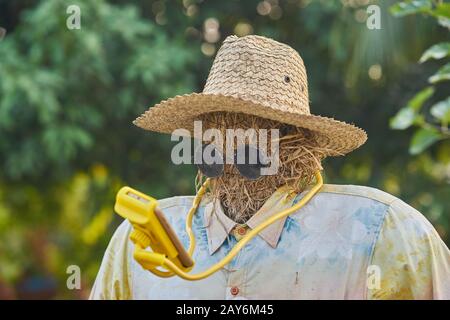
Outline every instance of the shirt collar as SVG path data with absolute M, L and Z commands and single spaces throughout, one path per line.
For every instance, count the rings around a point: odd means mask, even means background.
M 220 201 L 209 199 L 205 207 L 205 225 L 208 239 L 209 253 L 213 254 L 223 243 L 237 223 L 225 215 Z M 247 226 L 253 229 L 268 218 L 293 205 L 295 200 L 295 194 L 290 193 L 288 187 L 282 187 L 275 191 L 272 195 L 264 204 L 247 222 Z M 287 217 L 278 220 L 257 234 L 268 243 L 271 247 L 276 248 L 278 241 L 280 237 Z

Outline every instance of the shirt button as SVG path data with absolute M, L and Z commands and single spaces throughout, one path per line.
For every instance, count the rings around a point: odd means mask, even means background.
M 232 287 L 230 290 L 231 294 L 235 296 L 236 294 L 237 296 L 239 292 L 239 288 L 237 287 Z
M 246 234 L 246 230 L 245 227 L 239 227 L 238 230 L 238 234 L 242 236 Z

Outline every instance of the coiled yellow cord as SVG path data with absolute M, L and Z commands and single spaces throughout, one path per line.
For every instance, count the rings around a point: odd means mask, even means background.
M 141 264 L 145 268 L 156 275 L 162 277 L 169 277 L 175 274 L 184 279 L 193 281 L 203 279 L 211 275 L 219 270 L 229 263 L 238 253 L 242 248 L 260 232 L 276 221 L 285 217 L 300 209 L 320 190 L 323 184 L 323 178 L 318 170 L 315 175 L 316 179 L 316 183 L 313 187 L 297 204 L 274 215 L 253 229 L 235 245 L 231 251 L 219 262 L 203 272 L 196 274 L 190 274 L 180 269 L 177 265 L 167 258 L 162 255 L 157 255 L 161 262 L 160 265 L 170 271 L 161 271 L 156 268 L 144 266 L 147 259 L 147 265 L 154 264 L 155 257 L 151 257 L 152 253 L 145 251 L 143 247 L 139 245 L 135 246 L 135 250 L 134 255 Z M 210 180 L 206 180 L 198 192 L 195 198 L 192 206 L 188 213 L 186 221 L 186 231 L 189 237 L 190 243 L 188 251 L 189 255 L 192 256 L 195 248 L 195 236 L 192 229 L 193 216 L 197 210 L 202 198 L 206 191 Z

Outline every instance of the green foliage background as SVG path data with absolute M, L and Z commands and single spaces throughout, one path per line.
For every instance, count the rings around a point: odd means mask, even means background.
M 330 158 L 325 161 L 326 182 L 370 185 L 382 189 L 401 198 L 422 212 L 433 224 L 446 242 L 450 243 L 450 146 L 447 140 L 438 141 L 414 157 L 408 153 L 413 121 L 400 132 L 389 128 L 389 120 L 427 85 L 428 78 L 439 69 L 439 61 L 417 63 L 423 52 L 434 44 L 448 41 L 448 26 L 436 23 L 434 17 L 418 14 L 398 19 L 388 12 L 394 1 L 319 0 L 213 1 L 190 0 L 178 1 L 86 1 L 82 0 L 0 1 L 0 25 L 9 31 L 0 43 L 0 297 L 85 298 L 94 279 L 108 241 L 120 221 L 112 211 L 115 194 L 122 185 L 131 185 L 157 198 L 193 193 L 195 169 L 189 166 L 175 166 L 170 162 L 171 137 L 142 131 L 132 125 L 131 121 L 149 106 L 173 95 L 202 90 L 215 52 L 226 35 L 251 33 L 268 36 L 289 44 L 301 53 L 308 70 L 312 112 L 354 123 L 368 131 L 369 140 L 362 148 L 343 158 Z M 434 84 L 433 94 L 421 104 L 421 112 L 447 98 L 450 91 L 446 81 Z M 369 30 L 366 26 L 366 7 L 374 3 L 381 7 L 381 30 Z M 68 290 L 66 268 L 73 264 L 80 266 L 83 278 L 81 290 Z M 66 26 L 67 6 L 77 4 L 81 10 L 81 30 L 69 30 Z M 208 27 L 219 24 L 212 38 L 207 36 Z M 433 5 L 446 3 L 429 0 Z

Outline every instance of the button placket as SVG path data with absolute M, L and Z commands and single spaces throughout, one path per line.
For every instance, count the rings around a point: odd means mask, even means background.
M 244 288 L 246 284 L 247 266 L 244 259 L 248 249 L 245 245 L 232 262 L 233 264 L 233 270 L 230 274 L 228 280 L 228 284 L 227 288 L 226 299 L 235 299 L 242 298 L 245 293 Z

